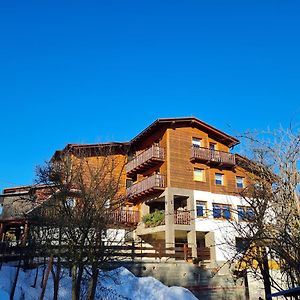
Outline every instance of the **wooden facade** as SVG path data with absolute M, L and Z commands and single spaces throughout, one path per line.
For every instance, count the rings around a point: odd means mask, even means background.
M 165 178 L 165 187 L 170 187 L 194 190 L 206 191 L 219 194 L 235 194 L 241 191 L 237 187 L 236 178 L 239 177 L 245 178 L 244 182 L 246 185 L 246 172 L 238 166 L 235 159 L 235 155 L 230 153 L 230 147 L 239 144 L 237 140 L 229 137 L 225 134 L 221 132 L 217 133 L 208 126 L 203 126 L 194 121 L 194 118 L 187 118 L 186 122 L 182 122 L 182 119 L 171 119 L 166 124 L 162 121 L 161 126 L 156 125 L 156 129 L 144 134 L 139 138 L 132 139 L 131 150 L 131 159 L 126 166 L 127 172 L 127 177 L 132 180 L 132 184 L 136 185 L 154 174 L 159 174 Z M 194 169 L 204 170 L 204 180 L 200 181 L 194 180 Z M 224 179 L 223 184 L 219 185 L 215 184 L 215 174 L 222 174 Z M 158 158 L 153 155 L 153 150 L 156 144 L 163 155 Z M 201 148 L 193 147 L 193 139 L 197 139 L 201 141 Z M 152 153 L 152 160 L 147 163 L 143 157 L 147 157 Z M 211 144 L 216 148 L 213 150 L 209 149 Z
M 191 194 L 195 191 L 203 191 L 225 195 L 236 195 L 242 187 L 237 187 L 237 177 L 243 178 L 243 184 L 247 185 L 247 173 L 238 164 L 235 154 L 230 153 L 231 148 L 239 143 L 238 140 L 215 128 L 195 118 L 161 119 L 157 120 L 129 142 L 123 143 L 113 143 L 82 145 L 68 145 L 61 151 L 57 151 L 52 158 L 52 162 L 59 162 L 66 153 L 70 154 L 76 165 L 83 164 L 88 182 L 90 169 L 102 168 L 107 177 L 115 178 L 119 183 L 118 196 L 122 201 L 122 205 L 119 210 L 112 213 L 111 220 L 112 227 L 116 227 L 124 225 L 137 227 L 144 213 L 143 206 L 147 200 L 162 197 L 151 206 L 166 211 L 163 234 L 153 231 L 159 238 L 165 234 L 165 244 L 177 244 L 176 238 L 183 239 L 194 245 L 204 242 L 197 238 L 195 232 L 195 224 L 194 203 L 185 201 L 185 205 L 177 205 L 181 200 L 176 203 L 162 195 L 167 188 L 183 189 Z M 3 238 L 4 226 L 8 226 L 6 221 L 0 218 L 0 224 Z M 197 246 L 193 251 L 193 256 L 208 256 L 197 252 Z M 195 177 L 195 172 L 201 172 L 201 178 Z M 221 179 L 221 183 L 216 181 L 216 173 Z M 190 234 L 186 239 L 187 232 L 193 231 L 194 237 Z M 26 224 L 26 219 L 22 219 L 22 224 Z M 188 211 L 183 211 L 178 208 L 186 208 Z M 172 227 L 173 233 L 167 232 Z M 179 235 L 175 238 L 175 231 Z M 38 200 L 46 197 L 37 197 Z

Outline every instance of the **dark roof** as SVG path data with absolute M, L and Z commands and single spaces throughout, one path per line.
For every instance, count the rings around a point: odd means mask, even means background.
M 158 119 L 141 132 L 129 142 L 112 142 L 92 144 L 69 144 L 62 150 L 58 150 L 53 154 L 52 160 L 59 159 L 64 153 L 71 152 L 75 154 L 82 150 L 86 151 L 89 150 L 90 156 L 95 155 L 97 149 L 110 148 L 114 149 L 114 151 L 119 151 L 121 152 L 125 150 L 139 142 L 160 128 L 169 128 L 183 126 L 190 126 L 197 127 L 202 130 L 206 132 L 229 147 L 239 144 L 239 140 L 198 119 L 194 117 L 183 117 L 181 118 L 166 118 Z
M 132 144 L 138 143 L 142 139 L 153 133 L 153 132 L 159 128 L 166 128 L 184 126 L 192 126 L 197 127 L 202 130 L 217 138 L 217 139 L 221 141 L 225 144 L 230 147 L 239 144 L 239 140 L 233 137 L 202 121 L 194 117 L 184 117 L 180 118 L 168 118 L 158 119 L 140 133 L 129 142 Z
M 129 142 L 106 142 L 108 143 L 87 144 L 67 144 L 67 146 L 62 150 L 57 150 L 52 157 L 51 160 L 61 158 L 59 157 L 65 153 L 70 153 L 77 154 L 81 151 L 79 150 L 85 151 L 91 155 L 92 157 L 93 153 L 100 153 L 96 151 L 98 150 L 107 149 L 111 149 L 115 152 L 121 152 L 129 147 Z

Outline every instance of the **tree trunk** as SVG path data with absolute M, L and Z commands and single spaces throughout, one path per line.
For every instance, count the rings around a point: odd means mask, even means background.
M 268 297 L 271 293 L 271 284 L 270 277 L 268 260 L 267 253 L 265 247 L 262 247 L 262 251 L 261 249 L 262 255 L 262 266 L 261 270 L 263 278 L 265 293 L 265 299 L 269 299 L 269 297 Z
M 52 268 L 53 262 L 53 255 L 51 255 L 48 263 L 47 269 L 43 283 L 43 286 L 41 294 L 39 300 L 43 300 L 44 298 L 45 293 L 46 289 L 49 276 L 50 272 Z
M 77 274 L 76 283 L 76 300 L 80 300 L 81 284 L 83 273 L 84 267 L 83 265 L 79 265 Z
M 97 284 L 98 280 L 99 270 L 97 267 L 93 267 L 92 270 L 92 276 L 89 283 L 88 293 L 87 300 L 94 300 L 96 291 Z
M 59 287 L 60 278 L 61 268 L 61 259 L 59 256 L 57 259 L 56 269 L 55 271 L 53 267 L 52 269 L 53 281 L 53 300 L 57 300 L 58 299 Z
M 78 266 L 74 265 L 72 267 L 72 300 L 77 300 L 76 295 L 76 279 L 77 271 L 77 267 Z
M 16 273 L 13 284 L 11 289 L 10 296 L 10 300 L 13 300 L 14 298 L 15 291 L 18 279 L 19 273 L 21 266 L 21 259 L 20 257 Z

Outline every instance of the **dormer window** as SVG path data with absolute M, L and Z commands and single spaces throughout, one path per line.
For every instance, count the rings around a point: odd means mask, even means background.
M 199 138 L 197 138 L 193 137 L 192 140 L 192 145 L 194 148 L 198 148 L 202 147 L 202 140 Z

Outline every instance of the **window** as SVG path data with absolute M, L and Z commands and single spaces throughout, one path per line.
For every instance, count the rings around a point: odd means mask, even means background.
M 244 177 L 236 176 L 236 187 L 239 188 L 244 188 Z
M 209 149 L 212 150 L 216 150 L 216 143 L 209 143 Z
M 202 146 L 202 142 L 201 139 L 197 138 L 194 138 L 193 136 L 192 141 L 192 146 L 196 148 L 200 148 Z
M 254 213 L 254 211 L 252 207 L 243 206 L 239 206 L 237 207 L 238 215 L 238 220 L 241 221 L 253 221 L 255 216 Z
M 111 206 L 111 200 L 109 199 L 107 199 L 104 204 L 104 208 L 107 209 L 109 209 Z
M 202 201 L 196 201 L 196 213 L 197 217 L 205 217 L 206 215 L 206 202 Z
M 65 202 L 66 207 L 70 208 L 74 208 L 76 205 L 76 200 L 73 198 L 67 198 Z
M 195 168 L 194 171 L 194 180 L 197 181 L 205 181 L 205 174 L 204 169 Z
M 230 219 L 231 217 L 231 210 L 230 205 L 224 204 L 213 204 L 213 218 L 220 219 Z
M 215 173 L 215 184 L 218 185 L 224 185 L 224 175 L 220 173 Z

